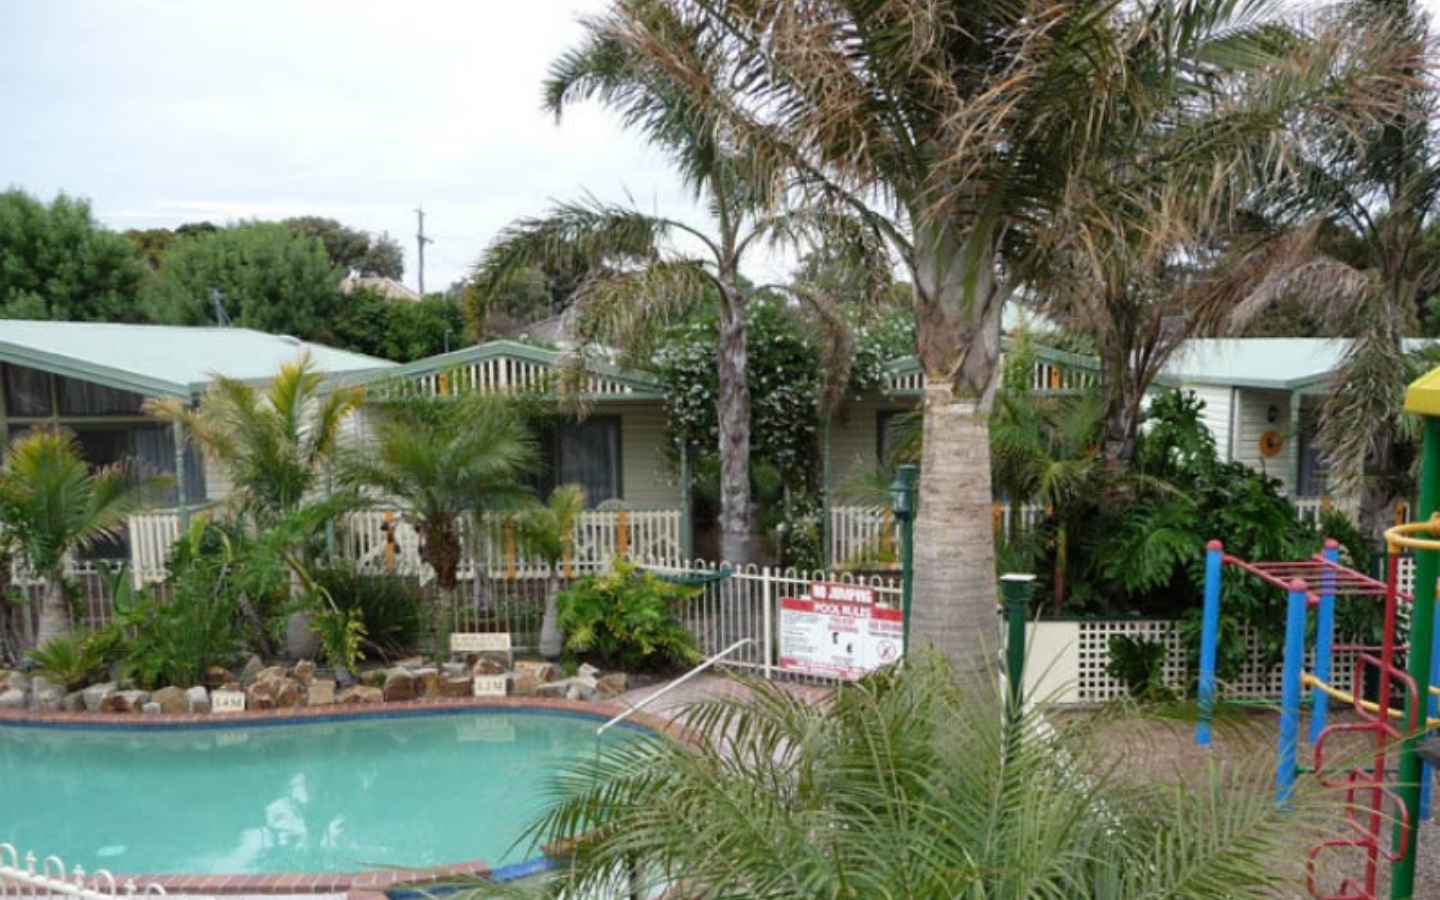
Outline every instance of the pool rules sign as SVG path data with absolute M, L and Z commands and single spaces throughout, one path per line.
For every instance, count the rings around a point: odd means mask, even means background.
M 862 585 L 817 582 L 811 584 L 808 597 L 782 597 L 780 624 L 780 668 L 807 674 L 854 680 L 875 669 L 898 660 L 903 652 L 903 617 L 902 610 L 876 604 L 876 590 Z

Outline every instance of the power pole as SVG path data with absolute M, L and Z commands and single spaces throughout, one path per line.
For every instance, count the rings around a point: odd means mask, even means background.
M 416 237 L 418 254 L 418 288 L 422 299 L 425 294 L 425 247 L 427 243 L 433 243 L 433 239 L 427 237 L 424 232 L 424 221 L 425 215 L 422 207 L 417 207 L 418 228 Z

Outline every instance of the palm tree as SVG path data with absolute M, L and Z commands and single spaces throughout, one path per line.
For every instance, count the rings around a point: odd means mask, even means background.
M 322 476 L 336 455 L 345 422 L 364 399 L 359 389 L 329 387 L 307 353 L 282 366 L 262 391 L 240 380 L 217 375 L 195 408 L 175 399 L 153 399 L 145 407 L 152 416 L 181 425 L 188 439 L 194 441 L 205 454 L 227 468 L 232 477 L 239 513 L 263 528 L 296 511 L 320 486 Z
M 43 580 L 43 595 L 36 647 L 71 631 L 71 615 L 64 589 L 64 565 L 68 555 L 121 532 L 127 516 L 142 505 L 144 490 L 157 485 L 156 479 L 140 479 L 119 466 L 91 471 L 82 458 L 77 440 L 69 433 L 40 427 L 15 441 L 6 453 L 4 469 L 0 471 L 0 522 L 17 552 Z
M 1009 722 L 995 712 L 999 696 L 967 691 L 935 653 L 922 653 L 901 671 L 887 670 L 816 703 L 770 682 L 746 681 L 744 691 L 694 703 L 680 713 L 689 741 L 638 737 L 611 744 L 558 777 L 558 802 L 531 830 L 536 843 L 574 851 L 548 887 L 548 896 L 794 899 L 867 897 L 1128 900 L 1157 897 L 1221 900 L 1269 897 L 1300 868 L 1284 865 L 1321 826 L 1327 803 L 1303 786 L 1291 808 L 1277 808 L 1267 772 L 1252 766 L 1225 774 L 1213 769 L 1176 784 L 1150 783 L 1109 766 L 1101 745 L 1081 727 L 1045 737 L 1039 712 Z
M 342 482 L 400 504 L 420 536 L 419 556 L 434 572 L 438 595 L 434 621 L 438 635 L 441 630 L 441 612 L 453 609 L 462 553 L 462 517 L 499 509 L 517 510 L 530 496 L 521 479 L 534 460 L 533 440 L 525 420 L 506 399 L 476 391 L 458 396 L 407 395 L 377 405 L 373 445 L 345 457 L 339 471 Z
M 1285 159 L 1265 142 L 1284 143 L 1296 110 L 1339 97 L 1391 92 L 1394 64 L 1375 76 L 1368 45 L 1306 38 L 1270 1 L 1199 3 L 1157 0 L 1137 6 L 1094 0 L 1035 5 L 998 0 L 817 4 L 770 0 L 735 5 L 699 0 L 618 0 L 589 25 L 684 88 L 686 106 L 716 122 L 747 166 L 762 172 L 782 172 L 808 201 L 849 210 L 885 238 L 909 271 L 925 387 L 920 514 L 916 526 L 915 631 L 973 671 L 988 665 L 987 647 L 996 646 L 987 417 L 997 383 L 1002 308 L 1028 277 L 1048 261 L 1037 231 L 1087 183 L 1074 175 L 1104 161 L 1106 129 L 1134 125 L 1134 109 L 1150 110 L 1171 141 L 1148 159 L 1147 177 L 1181 191 L 1200 182 L 1199 173 L 1224 179 L 1237 158 Z M 1353 61 L 1337 78 L 1336 56 Z M 1223 105 L 1205 99 L 1211 91 L 1229 98 Z M 1216 51 L 1196 58 L 1189 53 L 1207 45 Z M 1163 25 L 1167 40 L 1146 40 Z
M 550 659 L 558 658 L 562 650 L 562 636 L 559 629 L 557 599 L 560 587 L 560 566 L 570 548 L 573 531 L 585 506 L 584 491 L 577 485 L 563 485 L 554 489 L 545 505 L 525 510 L 518 518 L 517 536 L 522 547 L 545 562 L 549 574 L 538 649 L 542 657 Z
M 719 317 L 717 358 L 720 480 L 719 524 L 722 558 L 741 562 L 752 557 L 754 529 L 750 476 L 751 421 L 745 312 L 760 288 L 741 277 L 742 264 L 767 241 L 797 243 L 828 227 L 836 250 L 860 266 L 876 272 L 888 271 L 888 261 L 868 230 L 846 227 L 841 217 L 776 213 L 779 189 L 730 146 L 712 120 L 685 100 L 682 89 L 663 71 L 605 29 L 591 29 L 583 43 L 557 60 L 545 85 L 545 105 L 559 117 L 572 103 L 594 98 L 621 113 L 623 120 L 668 154 L 686 183 L 712 216 L 706 225 L 646 214 L 635 208 L 587 200 L 559 204 L 543 217 L 523 219 L 506 229 L 484 254 L 472 285 L 472 319 L 503 298 L 536 266 L 563 263 L 587 273 L 575 293 L 566 326 L 580 346 L 572 358 L 572 376 L 582 371 L 586 353 L 604 345 L 616 347 L 643 361 L 661 327 L 696 306 L 712 305 Z M 658 24 L 681 25 L 653 3 L 647 10 Z M 701 36 L 676 28 L 667 32 L 682 47 Z

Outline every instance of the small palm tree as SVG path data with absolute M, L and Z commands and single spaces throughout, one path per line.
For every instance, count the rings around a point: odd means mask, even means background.
M 1052 737 L 1040 735 L 1038 712 L 1007 723 L 994 687 L 969 692 L 934 654 L 926 653 L 816 703 L 768 682 L 749 681 L 745 693 L 698 702 L 683 713 L 689 743 L 656 737 L 620 741 L 559 777 L 559 801 L 531 830 L 536 842 L 573 849 L 575 857 L 546 888 L 551 896 L 718 898 L 936 898 L 1133 900 L 1162 897 L 1217 900 L 1267 897 L 1299 867 L 1286 865 L 1333 810 L 1316 793 L 1298 794 L 1291 809 L 1277 808 L 1266 771 L 1201 772 L 1176 784 L 1151 784 L 1116 772 L 1098 742 L 1075 727 Z
M 522 415 L 506 399 L 473 391 L 459 397 L 407 396 L 378 406 L 374 444 L 361 453 L 347 456 L 339 470 L 342 482 L 400 504 L 420 536 L 419 557 L 433 569 L 439 596 L 435 620 L 438 632 L 441 610 L 453 609 L 463 548 L 461 534 L 463 516 L 519 508 L 530 496 L 521 479 L 536 457 L 532 435 Z
M 544 658 L 553 659 L 559 657 L 562 649 L 562 636 L 559 629 L 557 598 L 560 586 L 559 566 L 569 550 L 574 527 L 585 507 L 585 497 L 582 489 L 576 485 L 563 485 L 553 490 L 547 504 L 525 511 L 518 519 L 518 537 L 522 547 L 545 562 L 549 573 L 544 611 L 539 641 L 539 652 Z
M 157 479 L 139 479 L 121 467 L 113 466 L 92 471 L 83 460 L 76 438 L 67 432 L 40 428 L 19 439 L 10 447 L 0 474 L 0 523 L 18 553 L 43 579 L 43 597 L 36 646 L 71 631 L 71 616 L 63 584 L 63 569 L 68 554 L 120 533 L 126 517 L 141 505 L 144 489 L 157 485 Z
M 182 425 L 189 439 L 231 472 L 241 513 L 264 527 L 295 511 L 316 488 L 326 467 L 336 455 L 344 422 L 363 401 L 358 389 L 325 389 L 325 380 L 307 353 L 282 368 L 262 391 L 239 380 L 218 375 L 194 409 L 176 399 L 150 400 L 145 408 L 153 416 Z

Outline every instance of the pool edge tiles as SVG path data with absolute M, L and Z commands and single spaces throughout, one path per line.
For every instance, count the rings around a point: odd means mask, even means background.
M 412 719 L 487 713 L 553 715 L 601 723 L 629 710 L 621 704 L 526 698 L 467 698 L 444 700 L 222 714 L 154 715 L 0 711 L 0 732 L 9 727 L 66 731 L 121 732 L 210 730 L 335 723 L 358 720 Z M 548 858 L 540 856 L 491 869 L 487 861 L 475 860 L 426 868 L 261 873 L 157 874 L 123 871 L 116 878 L 158 884 L 171 893 L 198 894 L 271 894 L 373 892 L 379 895 L 392 888 L 437 883 L 458 876 L 520 876 L 545 868 Z M 636 714 L 624 724 L 626 730 L 668 735 L 685 741 L 684 731 L 667 720 L 644 714 Z M 65 848 L 34 847 L 36 853 Z

